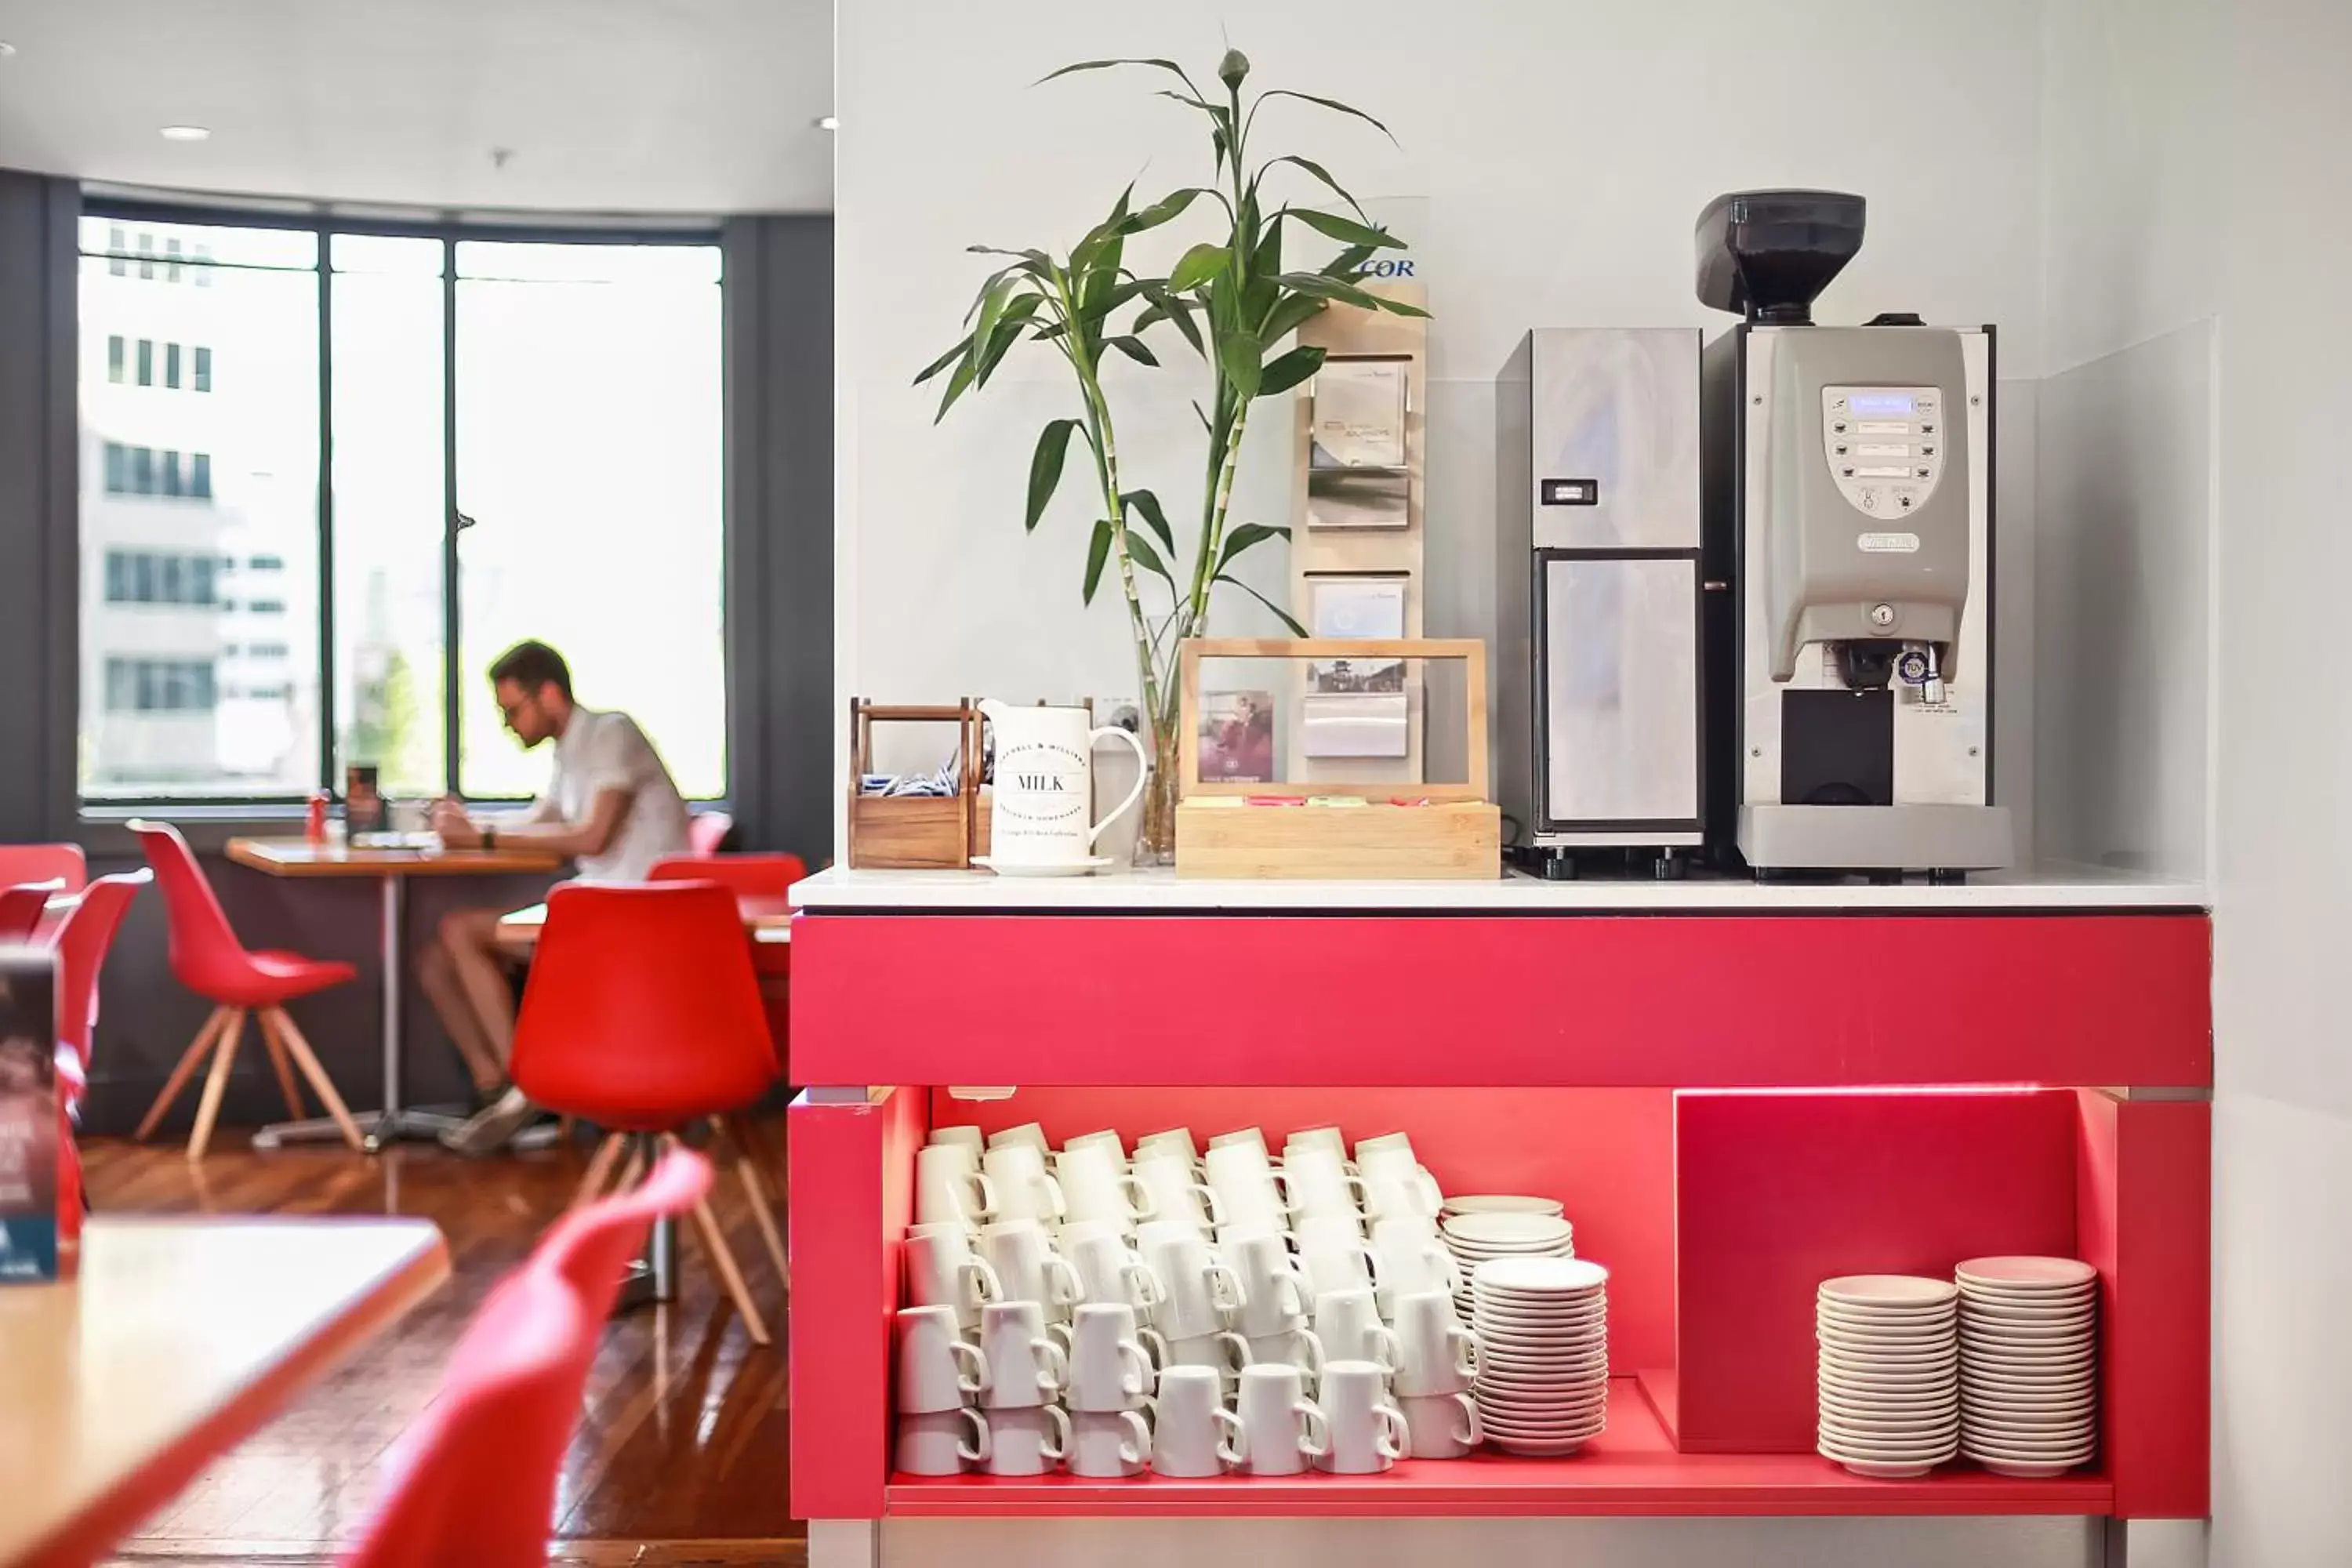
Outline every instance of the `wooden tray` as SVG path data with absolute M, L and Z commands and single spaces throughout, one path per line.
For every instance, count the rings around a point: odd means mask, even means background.
M 969 869 L 973 856 L 989 853 L 990 815 L 982 806 L 979 779 L 982 754 L 982 713 L 970 699 L 952 705 L 884 705 L 853 698 L 850 710 L 852 742 L 848 784 L 848 865 L 853 868 Z M 959 792 L 951 796 L 877 796 L 861 794 L 862 777 L 871 770 L 873 724 L 878 722 L 952 722 L 958 724 Z

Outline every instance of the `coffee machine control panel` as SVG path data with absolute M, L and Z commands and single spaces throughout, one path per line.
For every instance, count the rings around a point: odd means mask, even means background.
M 1893 522 L 1925 505 L 1944 470 L 1944 395 L 1932 386 L 1822 386 L 1822 428 L 1824 457 L 1840 492 L 1864 517 Z

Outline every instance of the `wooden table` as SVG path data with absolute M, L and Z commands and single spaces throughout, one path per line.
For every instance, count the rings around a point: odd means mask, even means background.
M 410 1110 L 402 1106 L 401 990 L 406 970 L 403 909 L 405 879 L 410 877 L 547 873 L 562 868 L 562 858 L 521 848 L 456 849 L 440 847 L 428 835 L 417 835 L 401 846 L 312 845 L 305 839 L 232 838 L 225 850 L 230 861 L 270 875 L 289 878 L 369 878 L 379 881 L 382 899 L 382 1047 L 384 1080 L 383 1106 L 372 1117 L 361 1118 L 366 1147 L 372 1152 L 401 1137 L 430 1139 L 460 1123 L 461 1118 Z M 325 1118 L 265 1127 L 255 1136 L 255 1147 L 268 1149 L 291 1142 L 330 1141 L 341 1136 L 336 1123 Z
M 304 1387 L 424 1300 L 447 1277 L 448 1258 L 439 1230 L 425 1220 L 322 1219 L 171 1220 L 94 1217 L 84 1229 L 79 1278 L 65 1283 L 0 1288 L 0 1565 L 12 1568 L 86 1563 L 97 1558 L 209 1463 L 253 1433 Z
M 739 894 L 737 902 L 747 933 L 754 942 L 764 946 L 790 944 L 793 910 L 788 897 L 783 895 Z M 528 954 L 535 948 L 547 918 L 547 905 L 541 903 L 520 909 L 500 918 L 497 937 L 502 948 L 518 954 Z

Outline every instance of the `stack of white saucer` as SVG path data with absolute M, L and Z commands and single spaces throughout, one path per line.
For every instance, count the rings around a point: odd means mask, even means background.
M 1958 1264 L 1961 1423 L 1960 1451 L 1998 1474 L 2022 1477 L 2053 1477 L 2089 1460 L 2095 1455 L 2097 1428 L 2095 1353 L 2098 1279 L 2094 1268 L 2071 1258 L 1992 1256 Z
M 1525 1455 L 1569 1454 L 1606 1428 L 1608 1380 L 1606 1268 L 1587 1260 L 1538 1257 L 1496 1258 L 1478 1265 L 1472 1279 L 1473 1326 L 1480 1351 L 1474 1396 L 1486 1440 L 1504 1450 Z
M 1884 1479 L 1916 1477 L 1954 1456 L 1960 1436 L 1957 1289 L 1947 1280 L 1893 1275 L 1863 1275 L 1825 1279 L 1817 1291 L 1819 1452 L 1858 1475 Z
M 1561 1215 L 1560 1205 L 1549 1200 L 1528 1199 L 1528 1203 L 1549 1203 L 1549 1211 L 1475 1210 L 1448 1214 L 1440 1221 L 1441 1237 L 1455 1262 L 1464 1285 L 1455 1297 L 1456 1310 L 1466 1323 L 1475 1308 L 1468 1282 L 1480 1264 L 1502 1258 L 1525 1257 L 1573 1258 L 1573 1225 Z

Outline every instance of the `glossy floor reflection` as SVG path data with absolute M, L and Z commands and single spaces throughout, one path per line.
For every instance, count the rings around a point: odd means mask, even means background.
M 94 1206 L 108 1213 L 392 1213 L 432 1218 L 447 1236 L 454 1274 L 443 1291 L 207 1472 L 118 1549 L 122 1563 L 326 1562 L 364 1519 L 388 1448 L 432 1394 L 449 1349 L 491 1284 L 519 1261 L 569 1199 L 586 1165 L 581 1150 L 473 1161 L 413 1144 L 372 1160 L 327 1148 L 257 1154 L 226 1138 L 201 1166 L 190 1167 L 179 1148 L 95 1141 L 83 1151 Z M 712 1198 L 777 1343 L 756 1348 L 690 1239 L 683 1241 L 679 1301 L 616 1317 L 592 1369 L 583 1416 L 560 1487 L 552 1562 L 667 1564 L 800 1562 L 802 1528 L 788 1518 L 783 1294 L 748 1214 L 740 1185 L 724 1173 Z

